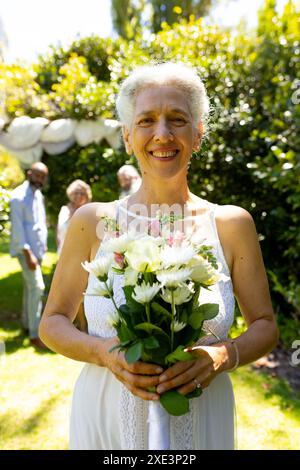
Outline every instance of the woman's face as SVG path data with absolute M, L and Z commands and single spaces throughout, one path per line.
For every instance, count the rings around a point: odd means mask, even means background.
M 137 158 L 143 174 L 164 178 L 169 178 L 186 171 L 193 150 L 199 149 L 202 134 L 200 125 L 198 129 L 193 120 L 186 98 L 180 90 L 173 86 L 154 86 L 140 91 L 136 98 L 136 104 L 132 123 L 130 129 L 124 128 L 124 139 L 128 153 L 133 152 Z
M 88 202 L 88 198 L 87 193 L 84 189 L 80 188 L 77 188 L 71 193 L 69 198 L 71 203 L 77 208 L 87 203 Z

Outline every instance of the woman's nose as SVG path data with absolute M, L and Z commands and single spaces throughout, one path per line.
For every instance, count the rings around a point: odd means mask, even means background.
M 155 142 L 160 142 L 164 143 L 166 142 L 173 141 L 174 138 L 172 133 L 169 127 L 167 122 L 164 120 L 162 120 L 157 123 L 157 125 L 155 129 L 155 134 L 154 138 Z

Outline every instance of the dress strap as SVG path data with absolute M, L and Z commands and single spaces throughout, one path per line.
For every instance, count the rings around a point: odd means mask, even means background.
M 219 258 L 223 265 L 227 275 L 230 276 L 231 274 L 226 260 L 221 242 L 219 236 L 216 221 L 215 214 L 217 207 L 218 209 L 219 204 L 215 203 L 210 203 L 210 207 L 211 207 L 210 213 L 211 227 L 213 232 L 214 238 L 216 241 L 216 247 L 218 255 Z

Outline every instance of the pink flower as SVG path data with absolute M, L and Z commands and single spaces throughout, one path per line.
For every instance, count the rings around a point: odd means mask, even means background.
M 153 221 L 149 223 L 149 228 L 148 230 L 150 235 L 155 237 L 160 235 L 160 224 L 159 220 L 153 220 Z
M 119 253 L 114 253 L 114 259 L 115 261 L 120 267 L 122 269 L 124 268 L 125 260 L 124 255 L 123 255 Z

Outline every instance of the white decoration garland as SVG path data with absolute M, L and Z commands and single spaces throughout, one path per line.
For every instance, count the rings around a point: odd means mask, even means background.
M 50 155 L 55 155 L 60 154 L 66 151 L 76 143 L 81 146 L 84 147 L 92 143 L 99 143 L 105 138 L 110 146 L 115 149 L 119 147 L 120 143 L 120 124 L 117 120 L 103 119 L 99 118 L 95 121 L 84 120 L 78 121 L 70 119 L 58 119 L 50 122 L 44 118 L 31 118 L 27 116 L 24 116 L 13 119 L 5 131 L 4 129 L 5 121 L 0 118 L 0 144 L 16 156 L 20 162 L 24 167 L 29 167 L 31 164 L 40 160 L 44 151 Z

